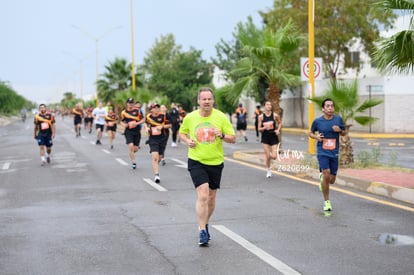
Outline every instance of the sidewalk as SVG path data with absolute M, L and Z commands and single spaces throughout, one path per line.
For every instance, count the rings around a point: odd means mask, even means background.
M 407 203 L 414 204 L 414 172 L 395 171 L 390 169 L 372 168 L 350 169 L 352 168 L 340 168 L 338 172 L 336 183 L 338 185 L 348 187 L 382 196 L 392 198 Z M 280 161 L 277 160 L 273 162 L 273 171 L 295 175 L 302 178 L 307 177 L 319 182 L 319 171 L 313 168 L 307 169 L 306 164 L 302 164 L 300 160 L 289 159 Z M 263 151 L 245 150 L 247 151 L 238 151 L 233 153 L 233 158 L 265 166 L 265 157 Z

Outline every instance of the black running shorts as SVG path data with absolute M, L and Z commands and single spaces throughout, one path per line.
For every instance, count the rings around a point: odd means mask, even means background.
M 165 137 L 161 136 L 157 137 L 150 137 L 149 139 L 150 153 L 154 152 L 158 152 L 160 156 L 161 155 L 164 155 L 165 150 L 166 146 Z
M 261 143 L 266 144 L 271 146 L 276 145 L 279 143 L 278 136 L 273 132 L 262 132 L 261 139 Z
M 192 159 L 188 159 L 188 170 L 192 179 L 195 188 L 205 183 L 209 183 L 209 188 L 213 190 L 220 188 L 221 177 L 222 175 L 222 171 L 224 167 L 224 163 L 217 165 L 206 165 Z
M 127 144 L 133 143 L 135 147 L 136 146 L 139 147 L 141 137 L 141 133 L 139 132 L 128 132 L 126 131 L 124 135 L 125 135 L 126 143 Z

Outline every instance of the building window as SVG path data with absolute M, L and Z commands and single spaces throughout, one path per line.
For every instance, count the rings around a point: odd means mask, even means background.
M 345 59 L 345 67 L 350 68 L 358 66 L 360 61 L 360 52 L 356 51 L 352 51 L 354 52 L 348 52 Z

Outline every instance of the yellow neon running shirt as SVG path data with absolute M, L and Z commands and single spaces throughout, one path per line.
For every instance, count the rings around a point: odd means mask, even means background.
M 198 109 L 185 116 L 179 132 L 190 136 L 189 137 L 197 142 L 195 148 L 189 148 L 188 153 L 188 157 L 193 160 L 195 160 L 208 165 L 218 165 L 224 162 L 224 153 L 222 144 L 223 140 L 215 136 L 214 132 L 214 128 L 219 129 L 223 134 L 234 135 L 234 130 L 229 120 L 224 113 L 216 109 L 213 109 L 211 115 L 208 117 L 202 117 Z

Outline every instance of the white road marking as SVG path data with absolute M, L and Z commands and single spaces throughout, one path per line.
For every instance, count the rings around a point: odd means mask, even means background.
M 159 191 L 163 192 L 167 191 L 169 191 L 160 185 L 147 178 L 144 178 L 142 179 L 154 188 L 158 190 Z
M 127 163 L 121 159 L 120 158 L 116 158 L 116 161 L 120 163 L 121 165 L 128 166 L 128 163 Z
M 7 162 L 3 164 L 2 169 L 2 170 L 6 170 L 9 169 L 10 166 L 10 162 Z
M 243 238 L 222 225 L 213 225 L 213 227 L 234 241 L 249 251 L 254 254 L 262 260 L 270 265 L 276 269 L 280 272 L 284 274 L 301 274 L 295 270 L 284 263 L 278 259 L 269 254 Z
M 16 169 L 9 169 L 7 170 L 0 170 L 0 174 L 4 174 L 14 172 L 18 170 Z
M 96 143 L 92 141 L 90 141 L 90 144 L 95 145 Z
M 107 154 L 111 154 L 111 152 L 105 149 L 102 149 L 103 152 Z
M 187 163 L 177 159 L 173 158 L 170 159 L 176 162 L 180 164 L 179 165 L 175 165 L 176 167 L 185 168 L 187 169 Z

